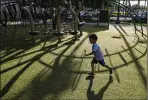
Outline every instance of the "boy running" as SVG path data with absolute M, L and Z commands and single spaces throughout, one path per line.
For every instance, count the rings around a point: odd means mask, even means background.
M 89 75 L 94 76 L 95 72 L 94 67 L 95 64 L 99 63 L 103 66 L 107 68 L 109 71 L 111 75 L 112 73 L 112 68 L 111 68 L 107 65 L 105 64 L 104 59 L 103 52 L 102 54 L 101 49 L 97 43 L 96 43 L 98 38 L 96 34 L 91 34 L 89 37 L 89 41 L 92 45 L 92 52 L 88 54 L 85 54 L 85 56 L 92 55 L 93 53 L 94 57 L 91 62 L 91 64 L 92 72 L 88 74 L 91 74 Z

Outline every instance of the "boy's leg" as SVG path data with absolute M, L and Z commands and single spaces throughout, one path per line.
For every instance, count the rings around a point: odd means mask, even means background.
M 99 72 L 100 68 L 100 64 L 98 62 L 98 66 L 97 69 L 98 67 L 97 71 Z
M 100 64 L 105 67 L 109 70 L 110 74 L 112 74 L 112 68 L 111 68 L 107 65 L 105 64 L 104 60 L 99 61 Z
M 97 64 L 97 61 L 94 57 L 93 60 L 91 62 L 91 68 L 92 70 L 90 74 L 93 75 L 95 74 L 95 64 Z
M 110 68 L 108 65 L 104 64 L 103 66 L 107 68 L 107 69 L 111 69 Z
M 108 69 L 110 73 L 111 75 L 112 73 L 112 68 L 111 68 L 107 65 L 105 63 L 104 67 L 108 68 Z
M 94 76 L 95 70 L 94 69 L 95 63 L 91 63 L 92 73 Z

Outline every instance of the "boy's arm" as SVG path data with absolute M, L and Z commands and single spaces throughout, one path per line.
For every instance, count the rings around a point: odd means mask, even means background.
M 95 51 L 92 52 L 84 55 L 87 56 L 95 54 Z

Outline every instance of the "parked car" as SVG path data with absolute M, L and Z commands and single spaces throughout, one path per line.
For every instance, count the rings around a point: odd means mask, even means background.
M 143 12 L 143 15 L 141 17 L 141 21 L 146 23 L 147 21 L 147 11 Z
M 92 19 L 92 14 L 87 12 L 81 15 L 83 18 L 83 19 L 87 20 L 88 18 L 89 20 Z
M 111 13 L 111 17 L 117 17 L 118 16 L 118 12 L 116 11 Z M 119 12 L 119 16 L 122 16 L 122 12 Z
M 145 22 L 146 24 L 147 20 L 147 11 L 143 11 L 145 12 L 139 12 L 137 16 L 134 14 L 133 15 L 133 19 L 137 22 L 141 20 L 141 22 Z

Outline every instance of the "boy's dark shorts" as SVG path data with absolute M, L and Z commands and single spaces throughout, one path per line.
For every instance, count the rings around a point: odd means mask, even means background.
M 104 59 L 98 61 L 98 59 L 97 61 L 95 57 L 94 57 L 91 62 L 91 63 L 95 63 L 95 64 L 99 63 L 103 66 L 105 66 L 105 64 Z

